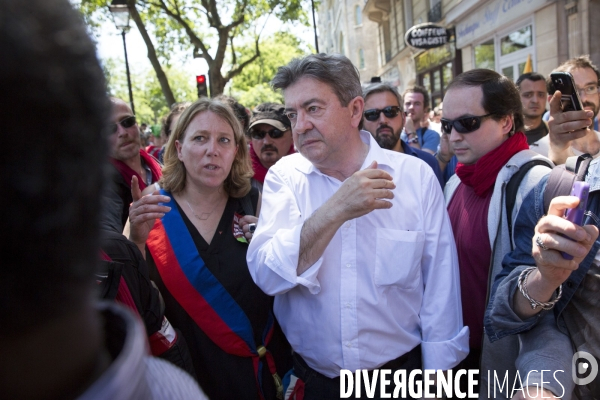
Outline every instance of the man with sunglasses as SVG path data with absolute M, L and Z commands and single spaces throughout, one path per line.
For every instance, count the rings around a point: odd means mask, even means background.
M 512 230 L 509 221 L 514 221 L 524 197 L 549 170 L 550 163 L 548 159 L 530 150 L 523 132 L 523 111 L 519 92 L 512 81 L 494 71 L 486 69 L 475 69 L 460 74 L 451 81 L 444 96 L 444 116 L 441 120 L 442 133 L 448 136 L 449 142 L 458 160 L 456 174 L 446 183 L 445 196 L 458 252 L 464 322 L 470 329 L 470 354 L 458 368 L 480 369 L 481 393 L 488 392 L 488 373 L 509 374 L 508 381 L 513 382 L 516 375 L 515 362 L 518 352 L 518 344 L 515 337 L 493 344 L 483 334 L 484 314 L 488 298 L 488 287 L 502 268 L 502 259 L 511 249 Z M 528 164 L 529 169 L 523 169 L 520 182 L 508 184 L 522 166 L 532 160 L 537 160 L 541 165 Z M 507 196 L 507 186 L 518 185 L 510 200 Z M 510 201 L 514 205 L 511 215 L 507 215 L 507 205 Z
M 162 175 L 160 163 L 141 148 L 140 131 L 130 106 L 124 101 L 115 97 L 111 98 L 112 108 L 110 130 L 110 143 L 111 149 L 109 161 L 114 168 L 112 172 L 113 186 L 109 197 L 113 200 L 111 206 L 121 207 L 121 231 L 129 216 L 129 206 L 133 200 L 131 193 L 131 181 L 133 176 L 137 176 L 139 185 L 142 190 L 160 179 Z
M 591 155 L 595 158 L 600 157 L 600 132 L 594 130 L 593 121 L 600 109 L 600 96 L 599 92 L 600 70 L 592 62 L 588 56 L 585 55 L 570 59 L 557 68 L 552 72 L 570 72 L 573 76 L 584 111 L 575 111 L 563 113 L 561 109 L 559 96 L 554 96 L 556 90 L 552 84 L 551 80 L 548 80 L 548 88 L 550 109 L 549 134 L 537 142 L 537 146 L 531 146 L 532 150 L 548 156 L 556 165 L 564 164 L 568 157 L 586 153 Z
M 290 122 L 284 111 L 285 107 L 281 104 L 273 103 L 264 103 L 259 105 L 253 110 L 249 125 L 248 134 L 250 141 L 250 154 L 254 171 L 253 184 L 256 187 L 262 192 L 262 186 L 268 169 L 272 166 L 284 156 L 295 152 L 292 135 Z
M 363 97 L 365 101 L 365 110 L 363 113 L 363 128 L 371 133 L 379 145 L 382 148 L 414 156 L 424 161 L 432 168 L 442 187 L 443 187 L 443 180 L 439 164 L 434 156 L 426 152 L 408 145 L 400 136 L 404 126 L 405 119 L 402 106 L 402 100 L 400 95 L 395 87 L 387 83 L 377 83 L 369 86 L 363 92 Z
M 404 109 L 406 112 L 407 120 L 401 138 L 412 146 L 427 152 L 433 155 L 437 152 L 440 141 L 440 136 L 438 132 L 421 125 L 425 119 L 429 109 L 429 95 L 426 89 L 421 86 L 415 86 L 404 91 L 403 95 L 404 101 Z

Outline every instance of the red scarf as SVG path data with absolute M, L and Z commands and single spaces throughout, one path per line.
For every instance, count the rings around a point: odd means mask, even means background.
M 520 151 L 529 149 L 526 136 L 522 132 L 518 132 L 506 140 L 500 146 L 481 157 L 475 164 L 467 165 L 459 163 L 456 168 L 456 172 L 462 183 L 472 188 L 477 196 L 484 197 L 486 193 L 495 183 L 497 176 L 502 167 L 507 163 L 510 158 Z
M 252 166 L 254 173 L 253 178 L 258 181 L 262 184 L 263 183 L 268 170 L 268 168 L 264 167 L 260 161 L 258 156 L 253 148 L 252 143 L 250 143 L 250 154 L 252 162 Z M 292 143 L 287 155 L 295 153 L 294 146 Z
M 110 157 L 109 160 L 121 174 L 127 184 L 130 185 L 132 177 L 135 175 L 138 179 L 140 190 L 146 189 L 146 183 L 138 173 L 132 169 L 122 161 Z M 162 175 L 161 167 L 159 163 L 151 156 L 147 152 L 140 148 L 140 157 L 144 160 L 146 164 L 150 169 L 152 173 L 152 182 L 158 181 Z

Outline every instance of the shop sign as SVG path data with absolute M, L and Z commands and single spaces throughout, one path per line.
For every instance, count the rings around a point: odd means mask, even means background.
M 421 49 L 429 49 L 439 47 L 449 43 L 450 35 L 449 31 L 445 28 L 439 25 L 428 23 L 416 25 L 408 30 L 405 35 L 405 43 L 409 46 Z

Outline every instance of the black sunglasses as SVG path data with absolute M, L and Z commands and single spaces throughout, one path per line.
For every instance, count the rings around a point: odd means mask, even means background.
M 369 121 L 376 121 L 379 117 L 381 112 L 388 118 L 395 118 L 399 114 L 400 110 L 400 106 L 388 106 L 382 109 L 373 109 L 365 110 L 363 114 L 365 118 Z
M 134 116 L 130 116 L 125 118 L 118 122 L 119 125 L 126 129 L 131 127 L 136 124 L 136 117 Z M 118 129 L 116 124 L 112 124 L 110 125 L 111 131 L 112 133 L 116 133 Z
M 486 114 L 481 116 L 472 116 L 459 118 L 454 120 L 450 120 L 441 118 L 441 128 L 443 133 L 447 134 L 451 134 L 452 126 L 458 132 L 462 134 L 470 133 L 480 128 L 481 122 L 485 118 L 490 116 L 494 114 Z
M 253 140 L 254 139 L 259 140 L 264 139 L 267 133 L 271 138 L 276 139 L 281 138 L 286 131 L 283 131 L 275 128 L 269 131 L 265 131 L 257 129 L 253 129 L 249 130 L 249 134 Z

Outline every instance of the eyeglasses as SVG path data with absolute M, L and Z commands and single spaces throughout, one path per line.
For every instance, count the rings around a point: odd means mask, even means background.
M 111 131 L 112 133 L 116 133 L 118 129 L 117 124 L 126 129 L 131 127 L 136 124 L 136 117 L 134 116 L 130 116 L 123 119 L 116 124 L 112 124 L 110 125 Z
M 371 109 L 364 111 L 364 117 L 369 121 L 376 121 L 379 117 L 381 112 L 388 118 L 395 118 L 399 114 L 400 110 L 400 106 L 389 106 L 382 109 Z
M 287 130 L 283 131 L 275 128 L 273 130 L 267 131 L 256 129 L 252 129 L 248 132 L 252 139 L 260 140 L 265 138 L 266 134 L 268 134 L 271 138 L 276 139 L 281 138 Z
M 490 116 L 494 114 L 488 114 L 480 116 L 473 116 L 465 117 L 453 120 L 450 120 L 442 118 L 441 120 L 441 128 L 444 134 L 451 134 L 452 126 L 458 132 L 462 134 L 470 133 L 480 128 L 481 121 L 485 118 Z
M 588 95 L 592 95 L 598 93 L 598 89 L 599 89 L 598 85 L 592 85 L 594 84 L 586 86 L 582 89 L 577 89 L 579 95 L 581 96 Z

